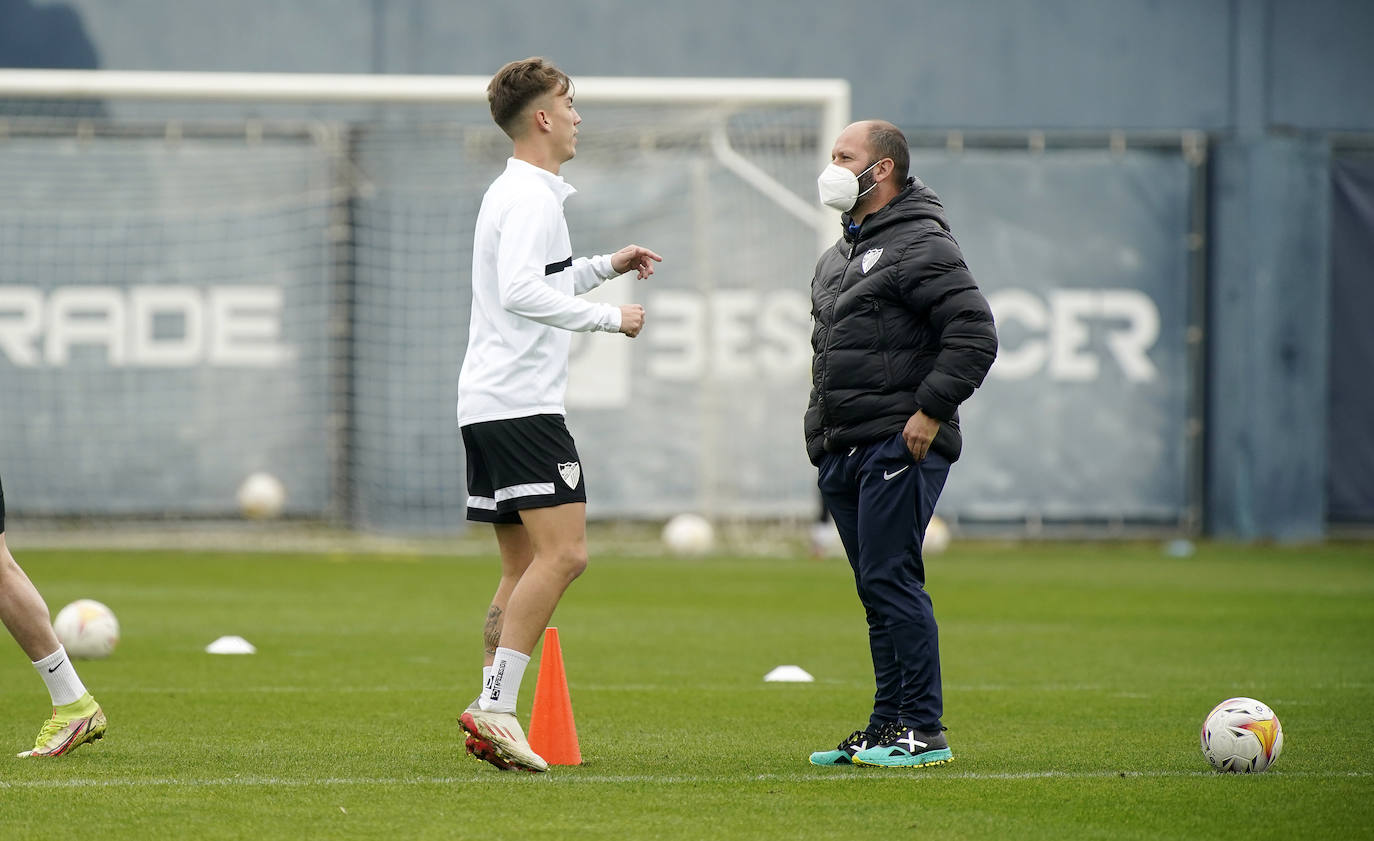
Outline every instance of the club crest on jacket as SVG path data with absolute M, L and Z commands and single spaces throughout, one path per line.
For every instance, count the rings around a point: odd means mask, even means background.
M 861 273 L 867 273 L 881 256 L 883 252 L 882 248 L 871 249 L 864 254 L 861 261 Z

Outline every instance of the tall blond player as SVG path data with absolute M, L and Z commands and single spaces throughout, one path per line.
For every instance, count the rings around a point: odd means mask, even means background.
M 514 143 L 513 155 L 483 197 L 475 232 L 469 341 L 459 377 L 457 416 L 466 451 L 469 520 L 494 524 L 501 559 L 500 579 L 487 615 L 482 694 L 459 716 L 469 753 L 500 768 L 546 771 L 548 763 L 531 749 L 515 715 L 517 694 L 531 653 L 568 585 L 582 573 L 588 563 L 585 533 L 586 495 L 584 472 L 564 415 L 571 332 L 603 331 L 637 337 L 644 323 L 644 309 L 636 304 L 616 306 L 577 298 L 617 275 L 634 271 L 640 279 L 650 276 L 661 256 L 646 248 L 631 244 L 612 254 L 574 258 L 562 205 L 575 191 L 559 174 L 561 166 L 575 156 L 579 118 L 570 77 L 538 57 L 508 63 L 490 80 L 488 98 L 493 119 Z

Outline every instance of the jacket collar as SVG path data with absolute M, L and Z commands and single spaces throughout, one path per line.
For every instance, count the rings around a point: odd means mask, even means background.
M 919 178 L 909 176 L 903 189 L 883 207 L 865 217 L 862 223 L 855 224 L 849 212 L 841 215 L 845 241 L 855 242 L 869 237 L 882 228 L 916 217 L 925 217 L 935 219 L 948 231 L 949 227 L 945 220 L 942 205 L 936 196 Z
M 506 173 L 539 178 L 557 196 L 560 202 L 577 192 L 563 177 L 514 157 L 510 157 L 507 161 Z

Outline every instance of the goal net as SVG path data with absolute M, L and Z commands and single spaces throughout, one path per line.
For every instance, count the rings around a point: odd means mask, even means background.
M 269 472 L 285 485 L 287 515 L 380 530 L 449 530 L 461 527 L 466 497 L 462 446 L 454 418 L 457 374 L 467 339 L 472 232 L 482 193 L 503 168 L 510 146 L 486 112 L 485 78 L 0 71 L 0 429 L 0 473 L 15 513 L 67 517 L 236 517 L 235 491 L 250 473 Z M 592 294 L 605 301 L 645 304 L 648 326 L 636 341 L 601 333 L 574 337 L 568 420 L 585 462 L 592 518 L 660 518 L 686 509 L 724 518 L 810 517 L 818 505 L 800 434 L 809 381 L 809 282 L 819 250 L 839 233 L 835 216 L 814 202 L 814 180 L 848 114 L 848 88 L 841 80 L 575 79 L 581 124 L 577 156 L 561 172 L 580 192 L 566 204 L 576 254 L 604 253 L 633 241 L 655 248 L 666 260 L 647 282 L 621 277 Z

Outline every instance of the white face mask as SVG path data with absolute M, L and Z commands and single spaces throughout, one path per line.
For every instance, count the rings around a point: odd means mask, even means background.
M 827 166 L 817 179 L 820 200 L 825 205 L 841 212 L 850 211 L 861 197 L 869 192 L 877 186 L 876 182 L 861 194 L 859 190 L 859 177 L 846 168 L 833 163 Z M 866 174 L 881 161 L 876 161 L 858 175 Z

